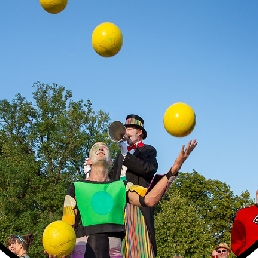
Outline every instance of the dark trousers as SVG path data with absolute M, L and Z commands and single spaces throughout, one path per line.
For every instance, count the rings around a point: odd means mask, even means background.
M 107 236 L 97 235 L 90 235 L 87 240 L 86 251 L 84 258 L 110 258 L 109 253 L 109 240 Z

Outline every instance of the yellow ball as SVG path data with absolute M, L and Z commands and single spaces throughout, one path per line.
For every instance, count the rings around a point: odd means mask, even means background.
M 43 237 L 42 240 L 44 249 L 48 254 L 55 255 L 58 257 L 66 256 L 70 254 L 73 250 L 75 246 L 76 241 L 76 237 L 75 232 L 71 225 L 66 222 L 59 220 L 61 221 L 56 221 L 49 224 L 45 229 L 43 233 Z
M 164 114 L 163 123 L 165 128 L 167 132 L 173 136 L 178 137 L 183 137 L 189 135 L 193 130 L 195 126 L 196 122 L 196 116 L 194 110 L 188 105 L 184 103 L 180 102 L 176 103 L 175 103 L 168 108 Z
M 48 12 L 48 13 L 55 14 L 59 13 L 64 10 L 68 2 L 68 0 L 39 0 L 40 4 L 44 10 Z
M 92 34 L 92 45 L 94 49 L 100 56 L 105 57 L 111 57 L 117 54 L 120 50 L 123 44 L 123 36 L 118 26 L 110 22 L 105 22 L 100 24 L 94 29 L 94 30 Z

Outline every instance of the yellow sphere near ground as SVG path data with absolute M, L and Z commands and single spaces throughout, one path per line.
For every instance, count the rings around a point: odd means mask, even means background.
M 49 13 L 53 14 L 57 14 L 64 10 L 68 2 L 68 0 L 39 0 L 40 4 L 44 10 L 48 12 Z
M 100 56 L 105 57 L 111 57 L 117 54 L 120 50 L 123 44 L 123 36 L 118 26 L 113 23 L 109 22 L 106 22 L 99 24 L 94 30 L 92 34 L 92 44 L 93 48 Z
M 195 126 L 196 122 L 196 116 L 194 110 L 188 105 L 185 103 L 179 102 L 173 104 L 165 110 L 163 121 L 164 127 L 169 134 L 176 137 L 183 137 L 189 135 L 193 130 Z
M 66 222 L 59 220 L 49 224 L 45 229 L 43 233 L 43 237 L 42 240 L 44 249 L 48 254 L 55 255 L 59 258 L 60 257 L 69 255 L 73 250 L 75 246 L 76 241 L 76 237 L 75 232 L 71 225 Z

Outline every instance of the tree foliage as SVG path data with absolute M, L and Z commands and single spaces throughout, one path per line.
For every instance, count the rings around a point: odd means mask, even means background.
M 197 250 L 207 250 L 211 244 L 211 240 L 207 234 L 204 233 L 208 230 L 204 220 L 201 219 L 196 212 L 194 204 L 189 204 L 188 198 L 181 197 L 179 191 L 174 191 L 173 197 L 164 199 L 161 204 L 160 209 L 161 207 L 162 212 L 157 215 L 155 219 L 156 233 L 159 257 L 172 257 L 177 254 L 180 254 L 185 257 L 190 257 L 194 258 L 200 257 Z M 206 257 L 210 257 L 207 254 L 206 252 Z
M 21 94 L 17 94 L 11 102 L 4 100 L 0 100 L 0 189 L 1 193 L 0 200 L 0 242 L 4 243 L 7 236 L 11 234 L 24 234 L 31 232 L 35 234 L 36 239 L 30 250 L 32 256 L 43 256 L 42 242 L 41 238 L 44 228 L 52 221 L 61 219 L 63 201 L 67 187 L 74 180 L 81 179 L 83 175 L 82 170 L 84 161 L 93 143 L 97 141 L 106 141 L 113 152 L 117 150 L 115 145 L 111 143 L 108 134 L 109 118 L 108 114 L 102 111 L 94 112 L 90 100 L 85 103 L 81 100 L 76 102 L 72 100 L 72 92 L 56 84 L 50 85 L 37 82 L 32 86 L 36 89 L 33 93 L 33 102 L 29 102 Z
M 112 143 L 108 137 L 109 115 L 103 111 L 94 112 L 90 100 L 72 101 L 72 92 L 57 84 L 49 85 L 38 82 L 33 85 L 34 89 L 32 103 L 27 100 L 21 94 L 17 94 L 11 102 L 4 100 L 0 100 L 0 238 L 0 242 L 5 243 L 5 239 L 11 234 L 25 234 L 29 232 L 35 234 L 35 240 L 29 251 L 30 257 L 43 257 L 42 235 L 44 229 L 50 222 L 61 219 L 63 202 L 66 190 L 70 183 L 83 177 L 82 169 L 84 161 L 93 143 L 97 141 L 104 141 L 109 145 L 111 153 L 114 157 L 118 150 L 116 144 Z M 181 173 L 155 210 L 156 214 L 155 221 L 159 256 L 168 258 L 179 252 L 185 257 L 209 257 L 213 248 L 220 242 L 230 243 L 230 231 L 234 217 L 238 209 L 253 203 L 248 192 L 244 192 L 239 196 L 235 196 L 228 185 L 217 180 L 209 180 L 195 171 L 191 173 Z
M 158 253 L 160 257 L 170 257 L 175 253 L 179 253 L 186 258 L 205 257 L 210 257 L 212 251 L 219 243 L 224 242 L 230 244 L 230 232 L 234 218 L 238 209 L 253 204 L 253 202 L 248 191 L 243 192 L 240 196 L 234 195 L 229 186 L 224 183 L 217 180 L 213 180 L 207 179 L 195 171 L 192 173 L 180 173 L 175 182 L 174 182 L 156 210 L 155 224 L 156 230 L 156 236 L 158 244 Z M 232 253 L 230 257 L 235 257 Z

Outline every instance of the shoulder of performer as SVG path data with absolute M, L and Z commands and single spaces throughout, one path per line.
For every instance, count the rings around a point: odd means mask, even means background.
M 126 190 L 131 192 L 135 192 L 139 195 L 144 197 L 146 194 L 148 189 L 142 186 L 138 185 L 134 185 L 133 183 L 126 181 L 124 181 L 126 188 Z
M 147 144 L 144 143 L 144 145 L 140 147 L 140 146 L 138 147 L 140 151 L 145 152 L 150 152 L 151 154 L 156 156 L 157 155 L 157 151 L 154 146 Z
M 242 208 L 238 210 L 237 215 L 245 214 L 251 212 L 255 209 L 258 208 L 255 204 L 254 205 L 250 205 Z

